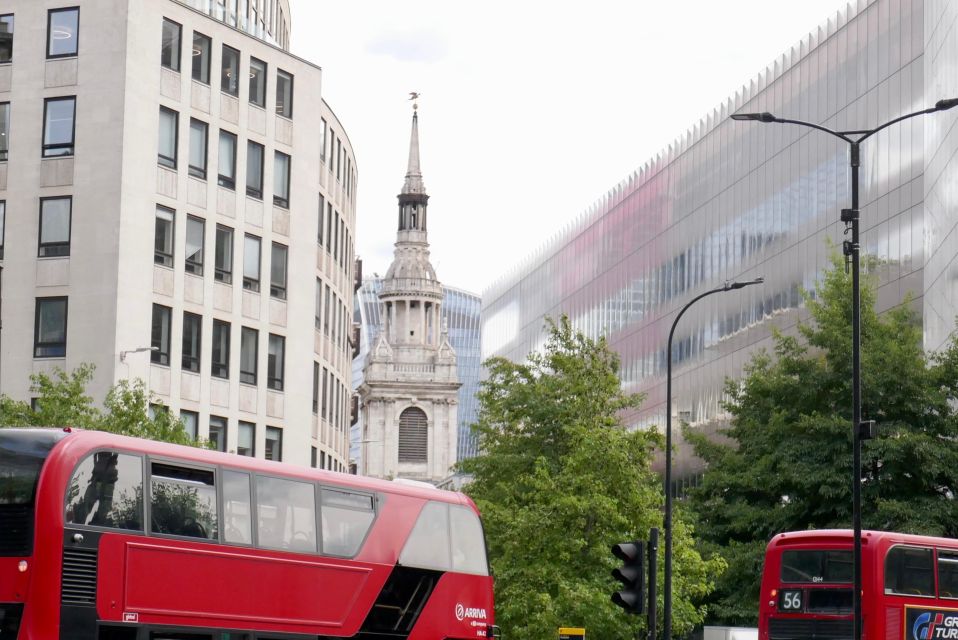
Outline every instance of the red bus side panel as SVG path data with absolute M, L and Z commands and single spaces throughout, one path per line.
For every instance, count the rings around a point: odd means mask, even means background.
M 104 536 L 100 548 L 100 586 L 97 607 L 100 618 L 148 623 L 209 626 L 271 628 L 298 626 L 315 632 L 318 626 L 332 633 L 347 633 L 361 622 L 388 574 L 388 570 L 370 565 L 337 563 L 327 558 L 291 555 L 167 540 L 155 542 L 142 537 Z M 105 574 L 104 567 L 123 567 L 116 575 Z
M 446 573 L 440 579 L 429 601 L 423 610 L 414 630 L 409 636 L 409 640 L 433 640 L 440 638 L 462 639 L 485 638 L 487 626 L 494 624 L 493 595 L 493 577 L 450 573 Z

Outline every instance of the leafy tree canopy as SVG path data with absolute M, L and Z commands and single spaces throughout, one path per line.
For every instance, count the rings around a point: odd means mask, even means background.
M 548 323 L 549 336 L 541 353 L 532 353 L 523 365 L 496 357 L 485 362 L 489 374 L 479 392 L 478 434 L 481 456 L 461 462 L 461 468 L 475 479 L 465 488 L 482 512 L 496 587 L 497 621 L 508 637 L 553 640 L 558 626 L 584 626 L 592 638 L 623 638 L 633 636 L 646 619 L 627 615 L 609 600 L 617 584 L 609 574 L 617 564 L 609 550 L 614 543 L 635 539 L 647 539 L 650 527 L 661 527 L 662 492 L 660 478 L 650 470 L 654 449 L 663 443 L 655 431 L 624 429 L 617 412 L 640 404 L 642 396 L 623 394 L 617 373 L 620 360 L 603 339 L 594 341 L 573 330 L 567 316 Z M 691 529 L 680 511 L 673 515 L 674 567 L 673 590 L 674 633 L 681 636 L 703 620 L 704 609 L 692 604 L 707 595 L 725 563 L 719 558 L 704 562 L 693 547 Z
M 0 426 L 21 426 L 70 427 L 97 430 L 179 444 L 198 445 L 185 430 L 183 423 L 168 411 L 156 411 L 151 417 L 149 407 L 153 399 L 142 380 L 122 380 L 112 387 L 105 398 L 102 409 L 96 406 L 92 397 L 86 393 L 86 387 L 92 379 L 95 371 L 94 365 L 86 363 L 69 372 L 57 368 L 51 374 L 37 373 L 31 375 L 31 394 L 35 399 L 34 404 L 12 399 L 5 395 L 0 396 Z
M 850 278 L 837 255 L 814 294 L 804 296 L 811 321 L 799 324 L 798 337 L 774 334 L 774 358 L 763 352 L 754 357 L 741 380 L 725 383 L 731 423 L 723 432 L 729 442 L 716 443 L 689 429 L 684 434 L 707 465 L 702 485 L 692 492 L 690 504 L 697 518 L 697 529 L 705 554 L 716 553 L 729 560 L 729 568 L 712 597 L 710 620 L 728 624 L 754 624 L 757 618 L 758 591 L 766 541 L 781 531 L 851 527 L 852 481 L 851 393 L 852 359 Z M 875 293 L 873 283 L 863 277 L 861 304 L 862 332 L 863 419 L 877 420 L 880 437 L 863 443 L 862 527 L 958 537 L 958 446 L 958 346 L 954 341 L 942 353 L 925 356 L 922 345 L 922 331 L 909 301 L 879 317 L 874 310 Z

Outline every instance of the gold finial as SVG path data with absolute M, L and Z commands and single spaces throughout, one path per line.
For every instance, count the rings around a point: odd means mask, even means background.
M 418 109 L 418 104 L 419 103 L 415 102 L 421 95 L 420 93 L 416 92 L 409 92 L 409 100 L 415 101 L 414 102 L 413 107 L 414 111 Z

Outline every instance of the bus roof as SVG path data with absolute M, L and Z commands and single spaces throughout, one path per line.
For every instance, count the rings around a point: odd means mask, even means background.
M 768 543 L 768 549 L 793 545 L 822 544 L 853 544 L 853 531 L 849 529 L 823 529 L 821 530 L 810 530 L 780 533 L 774 536 Z M 869 530 L 862 530 L 862 545 L 872 542 L 876 543 L 884 541 L 911 544 L 937 544 L 954 546 L 957 541 L 948 538 L 910 534 L 905 533 Z
M 475 509 L 472 500 L 464 494 L 416 484 L 396 482 L 306 467 L 195 447 L 173 444 L 97 431 L 67 428 L 60 429 L 47 429 L 52 432 L 65 432 L 69 434 L 56 445 L 52 454 L 75 455 L 79 458 L 95 449 L 116 448 L 161 457 L 173 458 L 189 462 L 223 466 L 235 469 L 323 482 L 328 484 L 379 492 L 467 505 Z

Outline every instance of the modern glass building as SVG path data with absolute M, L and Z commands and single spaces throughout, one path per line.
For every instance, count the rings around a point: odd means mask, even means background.
M 477 418 L 477 405 L 476 394 L 479 388 L 480 368 L 480 319 L 481 297 L 463 290 L 442 285 L 443 299 L 440 307 L 442 322 L 448 327 L 449 341 L 456 352 L 458 375 L 462 385 L 459 390 L 457 460 L 476 455 L 477 445 L 470 428 Z M 353 389 L 357 389 L 363 381 L 363 367 L 369 347 L 374 343 L 382 328 L 380 294 L 383 279 L 377 276 L 363 279 L 362 287 L 357 290 L 354 305 L 354 322 L 361 326 L 360 349 L 358 356 L 353 360 Z M 359 460 L 362 426 L 361 419 L 351 428 L 351 460 Z
M 621 357 L 624 389 L 648 394 L 642 407 L 625 417 L 631 425 L 664 424 L 667 337 L 676 313 L 696 295 L 730 280 L 765 277 L 765 284 L 705 298 L 683 317 L 673 341 L 673 415 L 708 431 L 722 423 L 721 401 L 724 378 L 738 376 L 758 348 L 769 347 L 772 327 L 790 330 L 803 315 L 801 289 L 811 290 L 844 238 L 840 210 L 851 205 L 847 145 L 828 135 L 805 127 L 730 121 L 733 112 L 767 112 L 840 130 L 868 128 L 958 94 L 958 36 L 956 3 L 945 0 L 860 0 L 831 18 L 780 57 L 641 168 L 615 186 L 572 224 L 483 292 L 483 356 L 502 355 L 519 361 L 543 343 L 543 316 L 568 313 L 577 328 L 594 338 L 604 333 Z M 958 168 L 956 110 L 904 121 L 872 137 L 862 146 L 861 193 L 863 253 L 880 259 L 875 273 L 880 311 L 900 305 L 908 293 L 924 319 L 926 348 L 940 348 L 953 330 L 958 308 L 954 264 L 958 255 Z M 676 458 L 679 471 L 695 470 L 687 448 L 680 447 Z

